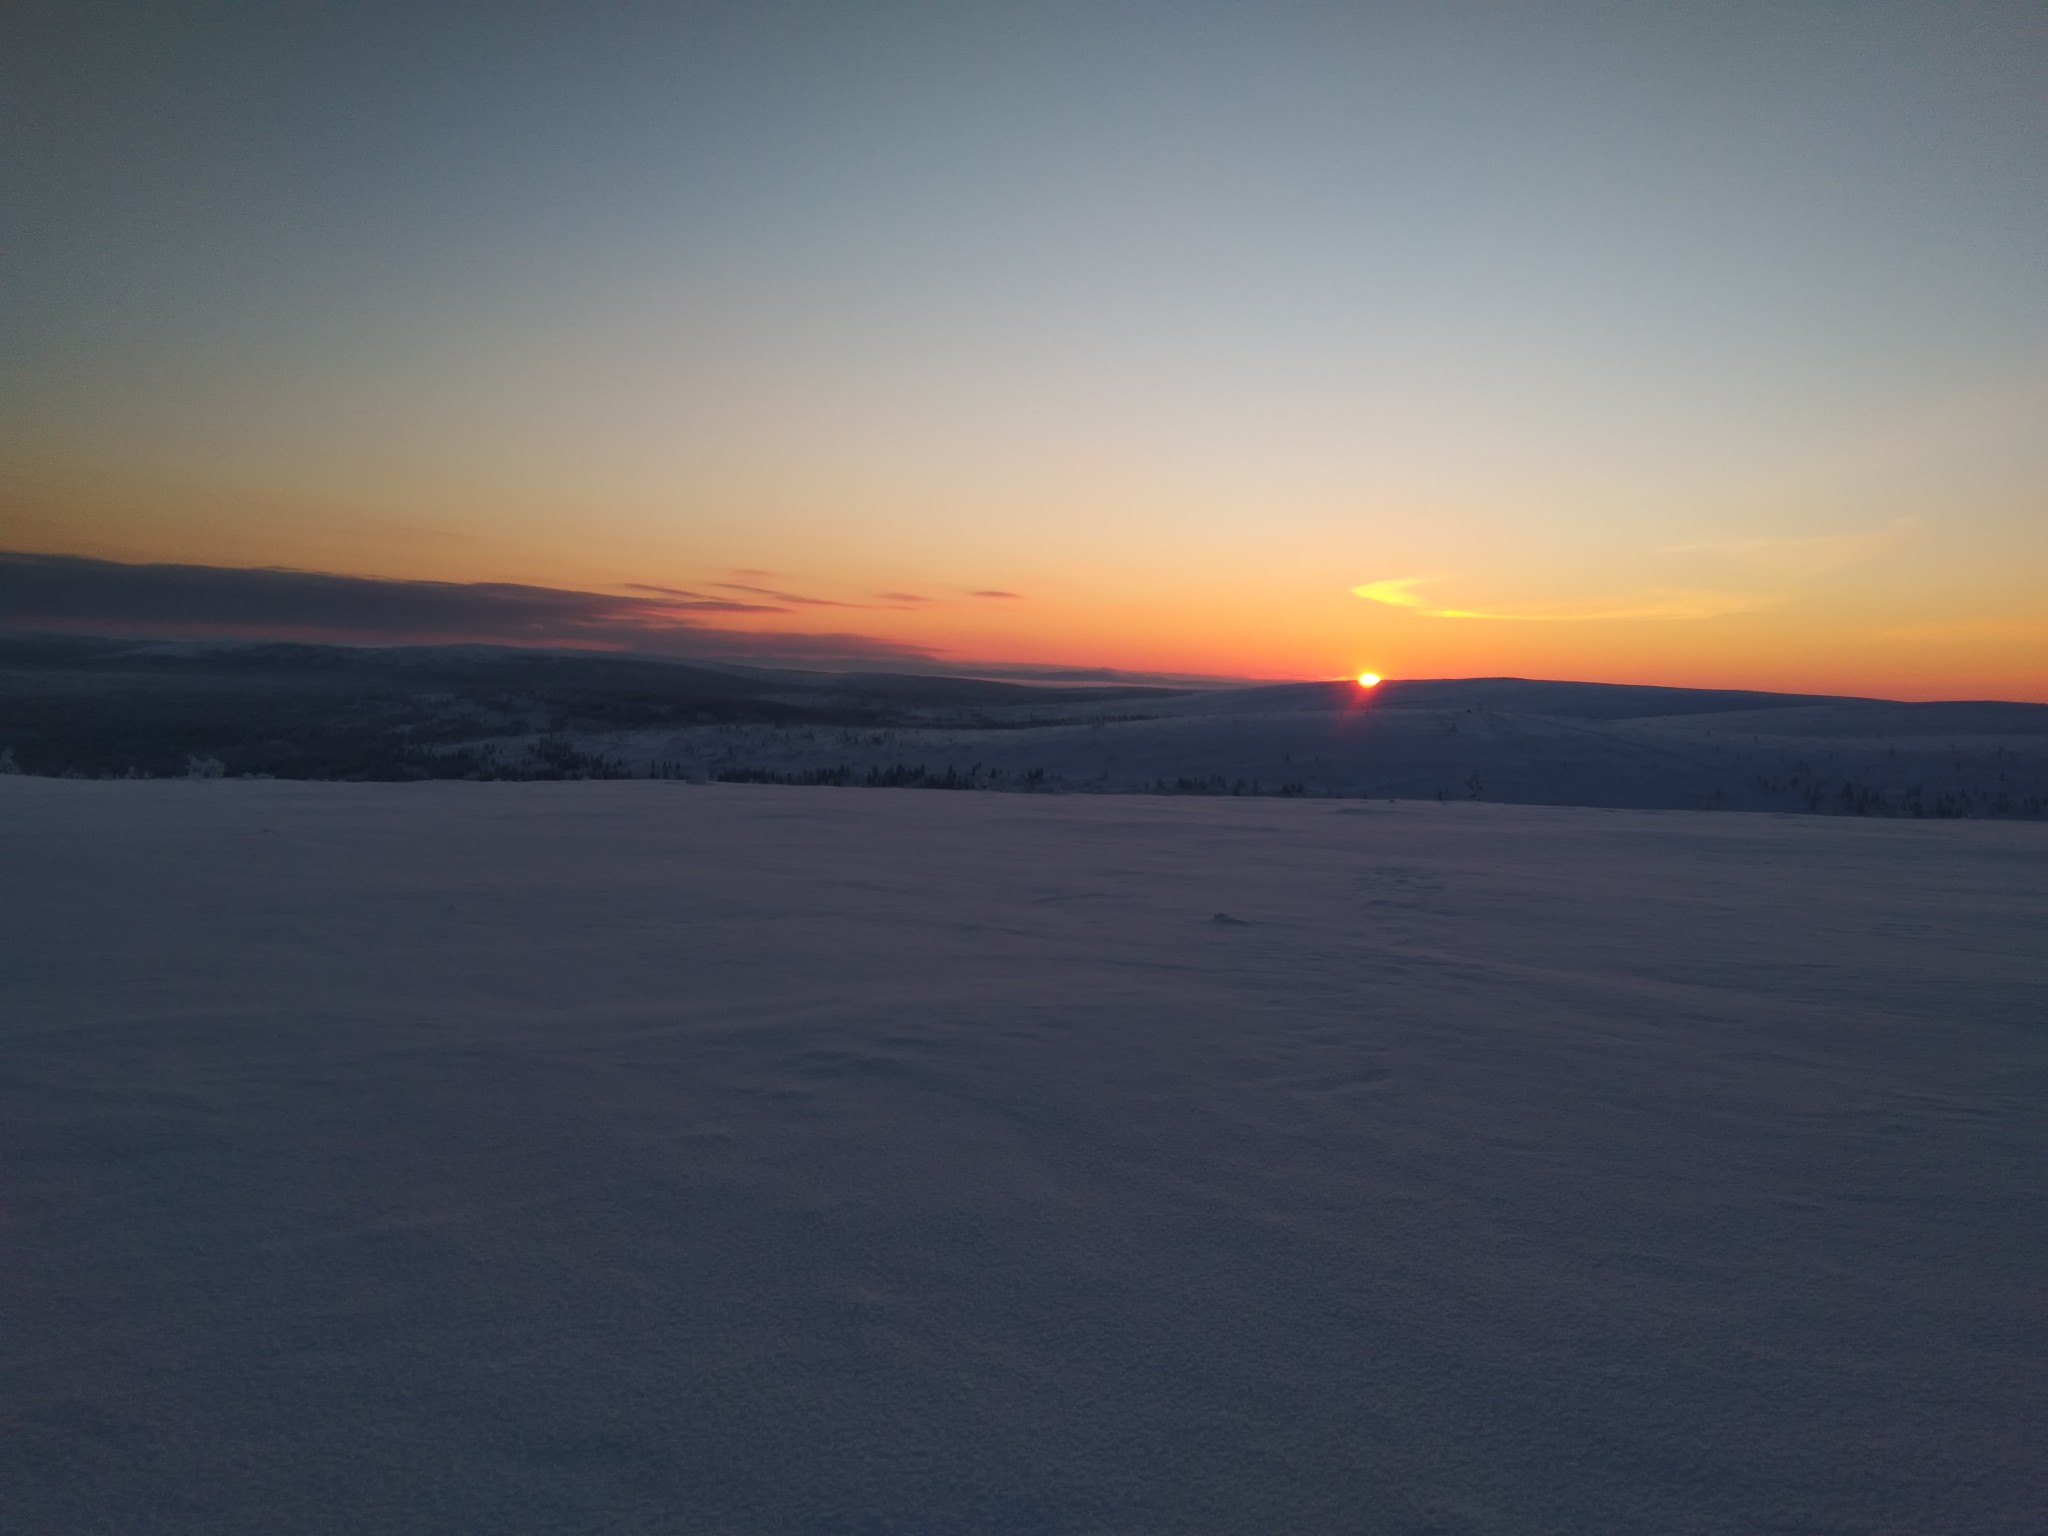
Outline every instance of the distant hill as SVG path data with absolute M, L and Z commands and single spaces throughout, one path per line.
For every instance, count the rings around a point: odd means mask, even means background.
M 619 777 L 1060 792 L 1503 800 L 1521 803 L 1937 817 L 2036 817 L 2048 812 L 2048 706 L 1991 701 L 1938 703 L 1511 678 L 1395 680 L 1369 693 L 1346 681 L 1214 689 L 1032 684 L 966 677 L 709 666 L 614 654 L 468 646 L 373 648 L 0 637 L 0 765 L 35 774 L 92 776 L 214 774 L 347 779 Z
M 1306 710 L 1349 711 L 1366 701 L 1381 709 L 1478 708 L 1577 719 L 1629 719 L 1853 702 L 1832 696 L 1504 678 L 1390 680 L 1367 694 L 1351 681 L 1264 685 L 1206 693 L 1173 705 L 1173 712 L 1228 713 L 1282 713 Z
M 192 760 L 223 763 L 225 772 L 310 778 L 399 779 L 493 773 L 547 777 L 614 772 L 596 756 L 565 744 L 568 737 L 735 723 L 857 727 L 918 722 L 972 724 L 1002 709 L 1055 710 L 1162 695 L 1158 689 L 1103 686 L 1047 686 L 960 677 L 807 672 L 701 665 L 621 654 L 482 646 L 359 647 L 279 643 L 173 642 L 0 634 L 0 749 L 21 772 L 96 776 L 183 774 Z M 541 760 L 521 752 L 492 766 L 477 759 L 476 744 L 538 739 L 549 743 Z

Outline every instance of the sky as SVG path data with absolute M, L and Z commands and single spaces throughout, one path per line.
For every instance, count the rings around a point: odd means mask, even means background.
M 1356 4 L 1064 3 L 108 4 L 23 0 L 0 23 L 6 222 L 0 290 L 0 625 L 627 646 L 687 655 L 956 667 L 1006 663 L 1245 677 L 1516 675 L 1926 697 L 2048 697 L 2048 12 L 2036 4 Z

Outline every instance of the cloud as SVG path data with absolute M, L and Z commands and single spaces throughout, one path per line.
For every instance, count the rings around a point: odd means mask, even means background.
M 1507 622 L 1569 622 L 1664 621 L 1712 618 L 1772 605 L 1780 599 L 1774 594 L 1678 589 L 1654 589 L 1631 601 L 1597 605 L 1539 604 L 1480 610 L 1437 606 L 1414 590 L 1432 577 L 1406 577 L 1380 580 L 1351 588 L 1353 595 L 1388 606 L 1414 611 L 1421 616 L 1441 619 Z
M 1713 556 L 1723 567 L 1714 585 L 1695 587 L 1661 586 L 1595 604 L 1545 603 L 1474 609 L 1442 605 L 1416 589 L 1442 578 L 1415 576 L 1377 580 L 1349 589 L 1357 597 L 1431 618 L 1468 621 L 1573 623 L 1702 620 L 1771 607 L 1787 602 L 1800 583 L 1875 557 L 1912 539 L 1920 528 L 1920 519 L 1904 516 L 1882 526 L 1843 534 L 1775 536 L 1704 541 L 1665 547 L 1662 553 Z
M 1761 537 L 1697 542 L 1667 547 L 1667 553 L 1716 555 L 1777 581 L 1797 581 L 1854 565 L 1899 546 L 1914 536 L 1921 525 L 1918 518 L 1904 516 L 1878 528 L 1841 534 Z
M 1021 600 L 1024 595 L 1015 591 L 997 590 L 977 590 L 969 592 L 969 596 L 986 599 Z
M 1405 577 L 1372 582 L 1351 588 L 1353 595 L 1385 605 L 1406 608 L 1428 608 L 1430 603 L 1410 589 L 1435 578 L 1423 577 Z
M 1656 621 L 1712 618 L 1774 605 L 1780 599 L 1771 595 L 1707 591 L 1668 590 L 1650 593 L 1637 602 L 1621 606 L 1575 607 L 1568 605 L 1540 605 L 1500 610 L 1439 609 L 1431 611 L 1431 616 L 1452 619 L 1522 622 L 1592 622 L 1638 620 Z
M 75 632 L 312 640 L 361 643 L 461 642 L 619 649 L 682 656 L 805 659 L 901 659 L 928 656 L 926 648 L 862 635 L 723 629 L 703 623 L 703 617 L 784 612 L 781 608 L 640 585 L 626 595 L 503 583 L 457 583 L 385 579 L 286 569 L 125 563 L 61 555 L 0 552 L 0 626 Z
M 778 603 L 810 607 L 825 607 L 849 609 L 863 608 L 871 606 L 806 596 L 749 584 L 716 582 L 710 584 L 723 590 L 743 592 L 775 599 Z
M 781 612 L 787 610 L 776 606 L 734 602 L 727 599 L 711 598 L 689 590 L 642 583 L 624 583 L 627 591 L 642 592 L 681 601 L 674 605 L 710 611 L 744 611 Z
M 900 592 L 883 592 L 875 594 L 878 599 L 901 604 L 929 604 L 934 600 L 923 595 Z

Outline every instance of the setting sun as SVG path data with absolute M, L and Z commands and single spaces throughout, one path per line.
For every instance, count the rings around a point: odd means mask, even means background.
M 1381 681 L 1380 674 L 1368 671 L 1360 673 L 1356 680 L 1360 687 L 1369 689 L 1377 686 Z

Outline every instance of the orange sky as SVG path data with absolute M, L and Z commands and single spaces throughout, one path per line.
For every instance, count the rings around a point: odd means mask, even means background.
M 787 529 L 754 541 L 628 529 L 594 516 L 572 540 L 543 517 L 532 526 L 415 522 L 294 497 L 150 494 L 131 485 L 93 505 L 73 492 L 15 490 L 2 543 L 121 560 L 289 567 L 440 581 L 510 581 L 620 593 L 638 584 L 680 587 L 757 602 L 769 612 L 718 616 L 705 622 L 743 630 L 850 633 L 906 642 L 949 662 L 1022 662 L 1255 677 L 1321 677 L 1373 669 L 1389 676 L 1519 675 L 1916 697 L 2047 698 L 2048 626 L 2023 560 L 2002 569 L 1990 550 L 1975 581 L 1940 591 L 1927 553 L 1935 531 L 1910 517 L 1843 535 L 1768 537 L 1544 568 L 1538 551 L 1519 549 L 1520 563 L 1446 537 L 1431 571 L 1412 575 L 1419 540 L 1376 563 L 1367 537 L 1334 542 L 1351 554 L 1326 566 L 1322 549 L 1266 551 L 1255 532 L 1145 545 L 1121 518 L 1084 546 L 1035 547 L 1029 539 L 963 537 L 940 548 L 867 550 L 829 528 Z

